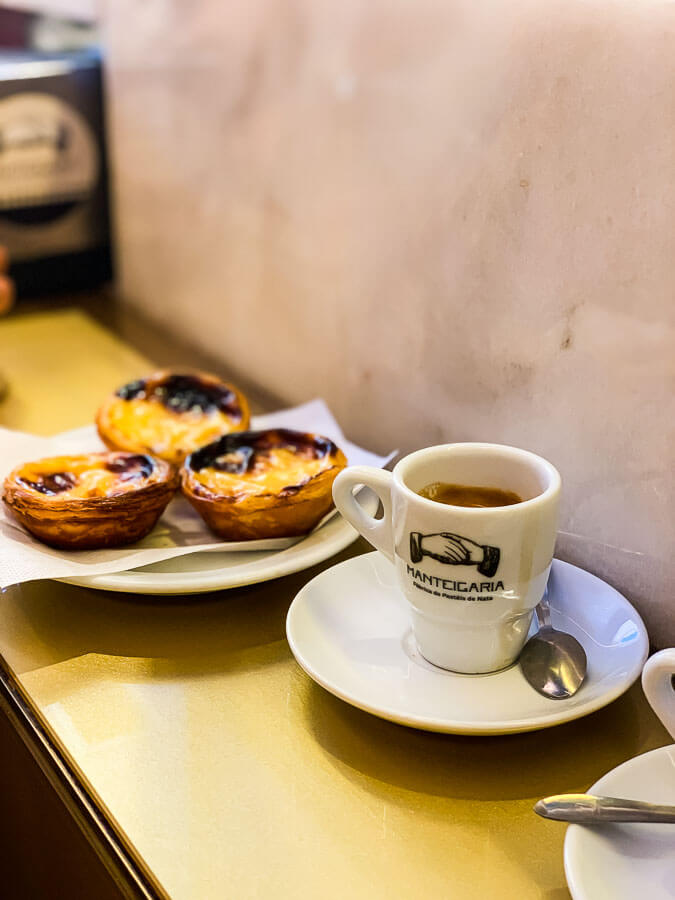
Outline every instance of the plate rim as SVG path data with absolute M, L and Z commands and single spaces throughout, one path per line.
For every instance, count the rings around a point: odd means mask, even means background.
M 271 580 L 301 571 L 330 558 L 346 548 L 359 537 L 359 533 L 338 513 L 330 519 L 320 528 L 296 543 L 282 550 L 270 551 L 266 557 L 257 561 L 259 565 L 246 564 L 230 569 L 208 569 L 219 574 L 205 579 L 194 579 L 200 572 L 176 573 L 143 573 L 132 569 L 114 573 L 53 579 L 70 585 L 98 590 L 147 595 L 179 595 L 205 593 L 242 587 Z M 380 501 L 373 495 L 363 499 L 362 504 L 374 514 Z M 242 575 L 236 576 L 235 572 L 247 569 Z M 209 555 L 216 556 L 215 552 L 209 550 Z
M 568 887 L 573 900 L 593 900 L 590 894 L 579 883 L 572 871 L 574 864 L 572 860 L 573 854 L 579 853 L 580 847 L 579 842 L 586 831 L 583 826 L 572 824 L 567 827 L 564 842 L 563 857 L 565 876 Z M 588 793 L 592 793 L 598 790 L 598 786 L 607 778 L 613 775 L 622 769 L 641 765 L 647 762 L 647 758 L 659 755 L 675 749 L 675 743 L 670 743 L 650 750 L 624 761 L 605 773 L 588 788 Z
M 488 723 L 473 720 L 446 720 L 425 716 L 406 716 L 390 708 L 374 707 L 360 700 L 322 676 L 304 659 L 292 633 L 292 620 L 304 599 L 304 595 L 311 591 L 313 583 L 339 567 L 357 565 L 378 555 L 378 550 L 342 562 L 320 573 L 303 586 L 291 603 L 286 619 L 286 637 L 294 657 L 300 666 L 312 680 L 341 700 L 375 716 L 406 726 L 439 733 L 474 735 L 499 735 L 541 730 L 578 719 L 604 708 L 628 690 L 639 677 L 648 655 L 649 648 L 648 637 L 642 618 L 632 604 L 618 591 L 598 576 L 570 563 L 556 559 L 552 560 L 555 566 L 568 566 L 609 587 L 636 617 L 638 628 L 638 646 L 642 646 L 640 659 L 614 688 L 580 705 L 569 707 L 565 710 L 561 705 L 569 701 L 558 701 L 557 712 L 553 711 L 544 717 L 527 717 L 516 719 L 498 720 Z

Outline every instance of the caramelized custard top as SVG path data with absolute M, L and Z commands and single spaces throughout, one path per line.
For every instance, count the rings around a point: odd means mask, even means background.
M 147 455 L 126 453 L 120 451 L 48 458 L 23 464 L 9 476 L 16 485 L 36 492 L 45 496 L 61 499 L 83 499 L 118 495 L 143 488 L 149 483 L 160 480 L 160 475 L 153 459 Z
M 319 473 L 335 465 L 334 455 L 339 452 L 332 441 L 316 435 L 285 429 L 261 430 L 229 434 L 191 454 L 186 461 L 186 467 L 194 481 L 209 493 L 238 498 L 248 495 L 273 493 L 287 496 L 296 492 Z
M 207 444 L 223 433 L 243 428 L 247 424 L 239 397 L 233 389 L 214 378 L 196 375 L 160 373 L 132 382 L 118 389 L 113 400 L 106 409 L 106 429 L 129 437 L 136 448 L 144 448 L 155 454 L 181 458 L 193 449 Z
M 212 383 L 195 375 L 171 374 L 157 381 L 150 379 L 140 379 L 123 386 L 116 391 L 117 396 L 125 400 L 145 400 L 158 402 L 171 412 L 201 414 L 218 410 L 224 413 L 234 421 L 241 421 L 242 413 L 237 396 L 233 390 L 221 383 Z

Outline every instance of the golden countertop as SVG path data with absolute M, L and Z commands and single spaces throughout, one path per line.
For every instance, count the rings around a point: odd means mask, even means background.
M 429 734 L 391 724 L 346 705 L 315 685 L 294 662 L 284 636 L 285 613 L 297 590 L 330 561 L 312 570 L 258 586 L 189 598 L 157 598 L 96 592 L 49 582 L 34 583 L 0 593 L 0 652 L 89 787 L 172 898 L 270 897 L 283 898 L 497 898 L 562 900 L 567 897 L 562 856 L 564 826 L 537 818 L 532 811 L 534 801 L 545 794 L 582 790 L 621 761 L 670 741 L 636 686 L 609 707 L 578 722 L 535 733 L 486 738 Z M 143 357 L 76 310 L 20 317 L 0 322 L 0 366 L 11 382 L 11 397 L 0 405 L 0 425 L 46 433 L 86 423 L 109 388 L 149 367 Z M 370 548 L 360 539 L 341 559 Z

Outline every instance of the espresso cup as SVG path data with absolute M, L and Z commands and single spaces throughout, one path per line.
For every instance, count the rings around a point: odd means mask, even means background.
M 673 679 L 675 675 L 675 647 L 655 653 L 645 664 L 642 675 L 642 686 L 648 701 L 672 737 L 675 739 L 675 692 L 673 688 Z
M 401 459 L 392 472 L 359 465 L 342 470 L 332 485 L 336 508 L 371 544 L 395 564 L 399 583 L 410 607 L 413 631 L 420 653 L 430 663 L 459 673 L 473 674 L 493 672 L 513 664 L 527 637 L 534 609 L 545 590 L 554 550 L 561 479 L 556 469 L 547 461 L 530 452 L 507 446 L 483 443 L 457 443 L 421 449 Z M 512 505 L 475 508 L 449 505 L 418 495 L 417 491 L 434 482 L 493 487 L 515 492 L 523 501 Z M 352 492 L 360 485 L 367 485 L 379 496 L 385 513 L 378 520 L 365 513 Z

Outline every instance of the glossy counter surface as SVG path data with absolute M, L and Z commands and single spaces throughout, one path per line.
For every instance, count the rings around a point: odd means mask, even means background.
M 317 568 L 259 586 L 194 597 L 156 598 L 98 592 L 41 581 L 0 594 L 0 653 L 85 786 L 117 824 L 171 898 L 269 897 L 332 898 L 486 897 L 558 900 L 568 897 L 561 860 L 564 826 L 541 820 L 531 812 L 534 801 L 545 794 L 583 790 L 617 763 L 669 741 L 637 687 L 606 709 L 571 724 L 536 733 L 493 738 L 454 737 L 420 732 L 384 722 L 342 703 L 311 682 L 293 660 L 284 636 L 285 612 L 298 589 L 328 562 Z M 101 396 L 115 384 L 148 368 L 147 361 L 80 313 L 72 310 L 0 321 L 0 360 L 15 393 L 0 408 L 0 425 L 48 433 L 88 422 Z M 361 540 L 337 559 L 369 549 Z

